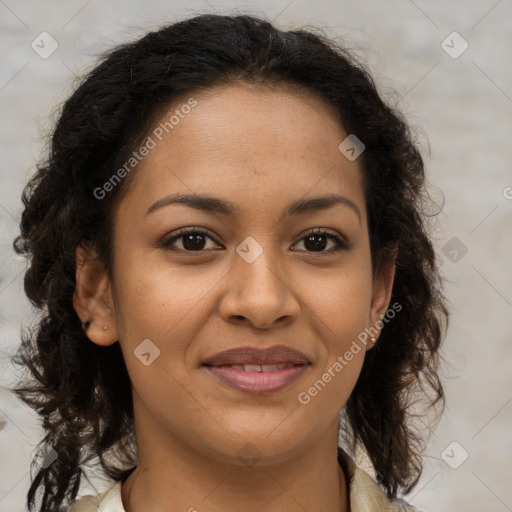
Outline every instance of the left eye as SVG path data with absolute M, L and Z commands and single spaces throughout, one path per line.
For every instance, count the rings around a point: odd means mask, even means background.
M 299 243 L 303 242 L 305 245 L 308 244 L 310 248 L 315 249 L 311 252 L 318 252 L 331 254 L 340 250 L 348 248 L 348 244 L 338 236 L 326 231 L 316 230 L 309 233 L 303 238 L 299 242 Z M 334 241 L 335 245 L 333 249 L 329 251 L 324 250 L 327 243 L 328 239 Z
M 187 252 L 201 252 L 205 249 L 212 249 L 205 246 L 207 238 L 215 242 L 211 236 L 206 231 L 195 228 L 194 229 L 182 230 L 177 234 L 171 238 L 163 240 L 160 245 L 164 248 L 172 250 L 179 250 Z M 304 243 L 307 252 L 311 252 L 332 253 L 340 250 L 349 248 L 349 244 L 339 237 L 324 230 L 316 230 L 306 234 L 298 243 Z M 326 251 L 325 248 L 329 239 L 334 242 L 334 246 L 331 251 Z M 181 240 L 181 247 L 176 247 L 175 243 Z

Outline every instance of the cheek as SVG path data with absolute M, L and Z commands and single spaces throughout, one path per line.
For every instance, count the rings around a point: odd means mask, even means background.
M 368 324 L 370 296 L 369 284 L 362 285 L 362 281 L 340 281 L 332 281 L 329 287 L 324 286 L 321 293 L 312 294 L 310 306 L 314 313 L 312 322 L 316 329 L 316 337 L 324 342 L 317 345 L 320 351 L 318 363 L 310 378 L 299 391 L 297 399 L 301 407 L 305 407 L 305 414 L 312 418 L 331 412 L 331 417 L 325 418 L 333 420 L 347 402 L 358 379 L 366 352 L 366 345 L 361 340 L 361 336 Z
M 323 277 L 318 274 L 314 280 L 303 280 L 304 289 L 300 293 L 306 300 L 309 311 L 316 316 L 318 325 L 325 327 L 325 339 L 330 340 L 330 344 L 341 344 L 349 338 L 356 336 L 367 326 L 369 321 L 372 289 L 371 272 L 362 260 L 336 273 L 327 274 Z
M 129 338 L 152 338 L 163 341 L 175 331 L 182 329 L 183 320 L 191 316 L 197 316 L 198 306 L 208 301 L 208 295 L 224 275 L 225 270 L 199 265 L 177 265 L 176 263 L 162 262 L 161 258 L 152 260 L 146 256 L 132 256 L 129 261 L 119 257 L 116 278 L 116 311 L 121 323 L 120 327 Z M 145 261 L 145 264 L 137 264 L 137 261 Z
M 225 273 L 212 268 L 208 270 L 195 266 L 164 265 L 160 262 L 154 264 L 147 260 L 145 265 L 136 265 L 120 258 L 116 278 L 116 314 L 119 338 L 127 369 L 135 389 L 150 402 L 153 395 L 161 397 L 170 393 L 174 402 L 180 403 L 181 389 L 180 383 L 188 382 L 190 378 L 189 370 L 196 365 L 193 348 L 194 340 L 201 338 L 201 332 L 207 320 L 212 314 L 210 295 Z M 187 396 L 182 397 L 186 402 Z
M 303 391 L 311 398 L 321 395 L 314 401 L 327 407 L 330 400 L 335 400 L 341 408 L 348 398 L 358 378 L 366 354 L 365 330 L 369 325 L 371 297 L 371 277 L 365 264 L 356 264 L 348 272 L 340 272 L 338 276 L 316 282 L 308 295 L 308 314 L 312 314 L 311 325 L 315 326 L 317 338 L 324 341 L 317 346 L 321 349 L 320 362 L 311 381 L 312 388 Z

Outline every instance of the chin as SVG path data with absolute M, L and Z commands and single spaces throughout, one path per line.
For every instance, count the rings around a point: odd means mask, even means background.
M 294 457 L 302 453 L 301 443 L 298 439 L 296 443 L 291 437 L 289 431 L 283 435 L 276 435 L 268 436 L 272 429 L 260 431 L 250 433 L 245 432 L 238 432 L 231 436 L 220 446 L 211 446 L 216 458 L 221 459 L 225 464 L 232 465 L 237 465 L 242 467 L 269 466 L 283 463 Z

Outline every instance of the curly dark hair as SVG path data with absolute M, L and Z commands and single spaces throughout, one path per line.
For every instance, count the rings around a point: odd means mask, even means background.
M 77 246 L 84 242 L 94 245 L 110 276 L 112 269 L 112 213 L 130 180 L 125 179 L 100 201 L 93 191 L 106 182 L 140 144 L 164 108 L 193 92 L 232 82 L 285 85 L 322 95 L 347 133 L 354 134 L 366 145 L 359 162 L 363 173 L 373 272 L 379 272 L 387 262 L 396 261 L 396 270 L 391 300 L 400 303 L 402 311 L 383 328 L 378 344 L 366 356 L 361 374 L 341 416 L 348 451 L 365 450 L 375 469 L 376 479 L 390 498 L 411 490 L 420 478 L 424 438 L 415 425 L 412 409 L 421 394 L 430 411 L 444 408 L 443 388 L 439 378 L 440 348 L 449 316 L 434 248 L 428 233 L 424 163 L 411 128 L 398 110 L 381 99 L 374 81 L 363 63 L 340 42 L 326 36 L 320 29 L 280 30 L 258 16 L 203 14 L 166 26 L 106 52 L 63 105 L 51 137 L 49 151 L 22 193 L 24 209 L 14 249 L 30 261 L 24 277 L 24 289 L 31 302 L 41 311 L 36 326 L 21 335 L 21 345 L 12 360 L 27 372 L 13 392 L 41 416 L 46 441 L 59 455 L 51 464 L 40 466 L 27 494 L 28 510 L 34 510 L 36 491 L 42 486 L 41 510 L 55 509 L 76 499 L 85 465 L 97 456 L 105 475 L 116 481 L 125 480 L 137 463 L 130 381 L 118 342 L 104 348 L 88 341 L 73 305 Z

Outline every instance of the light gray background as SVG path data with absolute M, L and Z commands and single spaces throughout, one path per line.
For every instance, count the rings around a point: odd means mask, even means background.
M 47 117 L 71 92 L 74 78 L 93 66 L 95 55 L 114 45 L 136 37 L 162 23 L 205 12 L 233 13 L 236 7 L 246 12 L 264 14 L 282 28 L 296 28 L 306 23 L 323 28 L 332 37 L 341 36 L 365 58 L 385 96 L 391 99 L 390 88 L 397 89 L 399 105 L 417 130 L 424 151 L 433 198 L 446 201 L 435 231 L 436 247 L 441 256 L 452 313 L 451 323 L 444 349 L 446 363 L 443 370 L 448 406 L 443 418 L 427 447 L 423 478 L 407 499 L 426 512 L 463 511 L 505 512 L 512 509 L 511 430 L 512 411 L 511 358 L 512 274 L 510 270 L 512 242 L 512 147 L 512 0 L 449 1 L 395 0 L 384 2 L 369 0 L 358 2 L 289 0 L 234 3 L 198 0 L 194 2 L 153 0 L 134 2 L 0 0 L 1 54 L 0 85 L 1 118 L 0 213 L 0 315 L 1 385 L 12 385 L 13 373 L 5 358 L 18 347 L 20 326 L 29 324 L 33 314 L 22 290 L 23 263 L 10 249 L 21 211 L 20 193 L 44 147 L 43 137 L 52 121 Z M 0 434 L 0 512 L 22 512 L 28 487 L 31 453 L 42 435 L 35 413 L 0 389 L 0 420 L 6 423 Z M 58 42 L 57 51 L 42 59 L 30 45 L 45 30 Z M 102 491 L 112 483 L 98 480 L 95 491 L 84 484 L 81 493 Z M 451 32 L 458 31 L 469 46 L 459 57 L 453 58 L 464 46 Z M 456 469 L 452 468 L 468 453 L 468 458 Z

